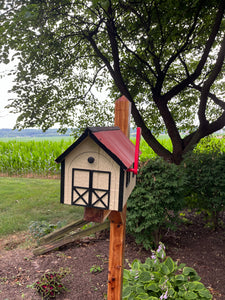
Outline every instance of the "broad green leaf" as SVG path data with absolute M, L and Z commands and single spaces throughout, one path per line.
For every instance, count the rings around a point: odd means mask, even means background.
M 199 296 L 203 297 L 201 298 L 212 299 L 212 296 L 210 292 L 208 291 L 210 290 L 204 289 L 200 289 L 202 290 L 198 290 L 198 291 Z
M 193 274 L 196 274 L 196 272 L 193 268 L 189 267 L 184 267 L 183 272 L 183 273 L 185 276 L 189 276 Z
M 187 291 L 184 296 L 184 298 L 185 300 L 198 299 L 198 295 L 195 293 L 191 291 Z
M 128 297 L 129 297 L 130 293 L 131 295 L 132 289 L 129 287 L 125 287 L 127 288 L 123 289 L 123 293 L 121 294 L 123 294 L 123 298 Z
M 170 273 L 172 273 L 173 272 L 175 268 L 175 264 L 171 257 L 167 257 L 164 263 L 165 263 L 165 264 L 169 269 Z
M 186 295 L 186 290 L 179 290 L 178 292 L 178 296 L 181 297 L 184 297 L 185 293 Z M 184 298 L 182 298 L 182 299 L 183 299 Z
M 151 281 L 151 274 L 149 272 L 145 271 L 141 273 L 140 272 L 139 278 L 141 282 L 146 283 L 150 281 Z
M 145 293 L 145 289 L 143 285 L 138 285 L 140 286 L 136 286 L 135 290 L 136 294 L 139 294 L 137 295 L 144 293 Z
M 152 272 L 152 276 L 153 276 L 155 280 L 160 280 L 161 276 L 162 276 L 160 272 Z
M 181 284 L 186 281 L 186 278 L 182 275 L 180 274 L 175 276 L 175 280 L 176 282 L 180 282 Z
M 184 267 L 183 272 L 183 273 L 185 276 L 189 276 L 191 280 L 198 280 L 202 279 L 198 276 L 197 272 L 192 268 L 190 267 Z
M 155 283 L 151 283 L 147 285 L 146 288 L 148 290 L 150 290 L 154 292 L 158 292 L 160 290 L 159 285 L 158 285 Z
M 140 265 L 140 261 L 136 259 L 136 261 L 135 259 L 132 263 L 132 269 L 134 270 L 138 270 Z
M 198 291 L 206 288 L 204 286 L 201 282 L 195 281 L 194 282 L 190 282 L 188 286 L 190 290 L 197 291 Z
M 137 297 L 137 299 L 141 300 L 144 299 L 142 300 L 147 299 L 149 300 L 149 295 L 146 293 L 141 293 L 143 294 L 139 294 Z
M 161 272 L 166 275 L 170 274 L 170 270 L 166 264 L 164 262 L 161 266 Z
M 169 288 L 168 290 L 168 294 L 171 298 L 176 299 L 176 296 L 177 292 L 173 289 L 175 288 Z
M 124 269 L 123 274 L 123 278 L 125 279 L 129 279 L 130 277 L 130 271 L 126 269 Z
M 145 261 L 145 265 L 146 264 L 150 267 L 152 267 L 154 264 L 152 259 L 148 257 Z

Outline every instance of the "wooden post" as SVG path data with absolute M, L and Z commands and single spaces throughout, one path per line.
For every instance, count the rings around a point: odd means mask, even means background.
M 120 127 L 121 131 L 129 138 L 130 138 L 130 119 L 131 109 L 131 105 L 128 99 L 124 96 L 121 96 L 115 103 L 115 114 L 114 125 Z
M 125 238 L 126 224 L 126 205 L 125 205 L 122 212 L 112 211 L 109 216 L 110 224 L 110 236 L 109 255 L 108 278 L 108 300 L 121 300 L 122 298 L 123 271 L 124 255 Z M 130 131 L 130 103 L 126 97 L 124 95 L 115 102 L 115 126 L 119 126 L 121 130 L 128 138 Z

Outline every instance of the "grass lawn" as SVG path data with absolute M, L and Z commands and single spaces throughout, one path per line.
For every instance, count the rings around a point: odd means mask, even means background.
M 32 221 L 46 221 L 55 224 L 59 221 L 63 221 L 66 224 L 75 220 L 83 217 L 83 208 L 82 208 L 60 204 L 60 180 L 54 180 L 44 179 L 24 178 L 0 177 L 0 237 L 6 235 L 28 230 L 29 226 Z

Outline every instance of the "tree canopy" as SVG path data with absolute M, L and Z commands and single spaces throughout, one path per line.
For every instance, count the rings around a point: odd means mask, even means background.
M 12 99 L 8 107 L 20 114 L 16 126 L 20 128 L 37 126 L 45 130 L 58 122 L 62 128 L 84 126 L 84 122 L 92 126 L 113 123 L 112 108 L 113 101 L 124 94 L 132 104 L 132 114 L 135 125 L 142 127 L 142 135 L 151 148 L 166 160 L 179 164 L 183 154 L 191 150 L 200 139 L 224 127 L 225 123 L 224 80 L 223 76 L 224 72 L 225 40 L 224 32 L 225 22 L 224 18 L 225 4 L 224 0 L 74 0 L 5 0 L 0 3 L 1 16 L 0 21 L 1 47 L 0 62 L 7 63 L 16 57 L 19 61 L 13 90 L 16 94 L 16 98 Z M 157 141 L 157 135 L 163 131 L 168 133 L 173 145 L 172 154 Z M 106 86 L 110 95 L 104 100 L 98 100 L 92 91 L 96 87 L 99 91 Z

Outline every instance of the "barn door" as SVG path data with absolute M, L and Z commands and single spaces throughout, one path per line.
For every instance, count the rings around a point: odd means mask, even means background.
M 107 209 L 109 208 L 110 194 L 110 188 L 111 172 L 80 169 L 73 168 L 72 171 L 72 204 L 77 205 L 90 207 Z

